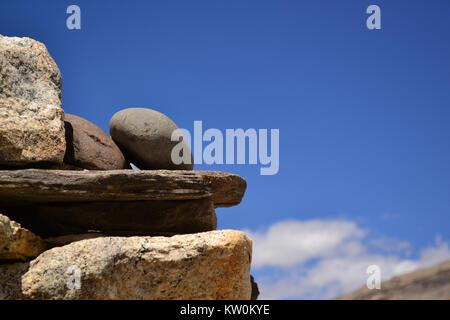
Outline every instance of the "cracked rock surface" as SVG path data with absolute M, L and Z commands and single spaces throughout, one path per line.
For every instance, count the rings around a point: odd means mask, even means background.
M 18 223 L 9 219 L 7 216 L 0 214 L 0 262 L 20 260 L 25 260 L 36 257 L 44 251 L 46 246 L 43 240 L 28 230 L 24 228 Z
M 0 35 L 0 167 L 28 167 L 36 165 L 55 165 L 62 164 L 66 147 L 63 117 L 64 113 L 61 107 L 61 86 L 62 80 L 60 72 L 56 64 L 48 52 L 44 44 L 29 38 L 5 37 Z
M 54 248 L 45 252 L 32 262 L 0 265 L 0 298 L 7 299 L 250 299 L 251 293 L 250 266 L 252 249 L 252 242 L 242 231 L 223 230 L 169 237 L 107 237 L 78 241 L 62 247 Z

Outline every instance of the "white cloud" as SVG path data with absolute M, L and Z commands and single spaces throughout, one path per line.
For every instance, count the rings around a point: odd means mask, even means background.
M 412 247 L 408 242 L 395 240 L 383 237 L 366 241 L 367 233 L 353 222 L 346 220 L 318 220 L 302 221 L 295 220 L 276 223 L 264 231 L 254 232 L 247 230 L 247 234 L 253 239 L 253 251 L 252 268 L 260 287 L 261 299 L 276 299 L 295 298 L 324 299 L 333 298 L 341 294 L 363 286 L 366 282 L 368 276 L 365 271 L 369 265 L 375 264 L 380 266 L 382 279 L 387 279 L 393 276 L 450 259 L 450 251 L 448 243 L 437 237 L 435 245 L 422 250 L 416 259 L 403 258 L 411 253 Z M 373 250 L 374 247 L 385 251 L 381 253 Z
M 369 241 L 369 245 L 375 248 L 381 249 L 387 253 L 395 253 L 399 254 L 403 253 L 407 255 L 408 256 L 410 256 L 412 252 L 412 248 L 411 244 L 405 241 L 401 241 L 383 236 L 381 236 L 381 237 L 373 239 Z
M 268 230 L 264 232 L 256 232 L 246 231 L 254 243 L 252 266 L 256 267 L 269 265 L 276 266 L 293 266 L 312 258 L 320 257 L 324 257 L 335 254 L 337 249 L 339 251 L 345 250 L 356 254 L 361 250 L 358 240 L 364 236 L 364 231 L 358 228 L 354 222 L 337 220 L 333 221 L 324 222 L 320 220 L 312 220 L 308 221 L 283 221 L 270 226 Z

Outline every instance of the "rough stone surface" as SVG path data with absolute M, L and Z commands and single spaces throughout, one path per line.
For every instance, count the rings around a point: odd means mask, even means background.
M 11 220 L 6 216 L 0 214 L 0 262 L 19 260 L 24 260 L 36 257 L 45 250 L 45 244 L 43 240 L 28 230 L 21 227 L 21 225 L 16 222 Z
M 43 44 L 29 38 L 5 37 L 0 35 L 0 167 L 23 167 L 62 164 L 65 152 L 65 134 L 63 118 L 63 111 L 61 107 L 61 74 L 56 64 Z
M 24 263 L 19 261 L 18 263 L 8 264 L 0 264 L 0 300 L 14 300 L 23 299 L 21 278 L 28 270 L 29 266 L 29 262 Z
M 64 161 L 66 163 L 80 168 L 92 170 L 108 170 L 125 169 L 130 168 L 129 164 L 125 159 L 121 151 L 112 139 L 100 128 L 91 122 L 80 117 L 66 113 L 64 116 L 65 126 L 66 142 L 67 146 Z
M 176 124 L 166 116 L 157 111 L 145 108 L 129 108 L 120 111 L 113 115 L 110 121 L 110 133 L 112 137 L 130 161 L 141 169 L 193 170 L 193 157 L 187 142 L 186 145 L 186 150 L 190 150 L 191 164 L 174 164 L 171 158 L 172 148 L 180 142 L 171 140 L 172 133 L 178 128 Z
M 225 207 L 240 204 L 246 188 L 246 180 L 236 175 L 222 172 L 206 171 L 189 171 L 153 170 L 149 171 L 125 170 L 97 171 L 74 171 L 56 170 L 28 169 L 26 170 L 0 170 L 0 203 L 14 202 L 45 203 L 106 201 L 134 201 L 157 200 L 181 200 L 198 199 L 211 197 L 216 207 Z
M 170 235 L 209 231 L 217 229 L 217 220 L 213 204 L 210 198 L 203 199 L 170 201 L 164 201 L 98 202 L 55 204 L 36 204 L 28 206 L 19 206 L 10 207 L 0 204 L 1 210 L 9 216 L 42 237 L 47 237 L 83 233 L 93 230 L 114 235 Z
M 409 273 L 397 276 L 385 281 L 381 281 L 381 290 L 374 289 L 372 291 L 365 286 L 359 289 L 339 297 L 340 300 L 442 300 L 450 300 L 450 260 L 445 262 Z
M 45 252 L 28 264 L 20 264 L 0 266 L 0 298 L 47 299 L 251 299 L 250 269 L 252 246 L 251 241 L 242 231 L 224 230 L 196 234 L 168 237 L 117 237 L 101 238 L 79 241 L 66 246 L 52 249 Z M 74 282 L 71 290 L 67 285 L 71 268 L 79 268 L 81 273 L 79 290 Z

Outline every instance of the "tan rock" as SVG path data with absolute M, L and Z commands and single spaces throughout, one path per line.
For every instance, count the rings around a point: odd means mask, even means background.
M 0 35 L 0 165 L 5 167 L 24 166 L 32 166 L 37 163 L 44 164 L 62 164 L 65 152 L 65 134 L 63 118 L 63 111 L 61 107 L 61 74 L 56 64 L 43 44 L 29 38 L 5 37 Z
M 28 265 L 22 264 L 9 265 L 9 269 L 4 266 L 0 267 L 0 293 L 0 297 L 19 297 L 25 299 L 251 299 L 251 290 L 250 269 L 252 246 L 251 240 L 241 231 L 223 230 L 202 233 L 169 237 L 111 237 L 91 239 L 75 242 L 63 247 L 54 248 L 45 252 Z M 21 285 L 20 295 L 14 285 Z M 80 279 L 78 283 L 76 276 L 79 271 Z M 22 275 L 19 270 L 25 271 Z
M 23 260 L 36 257 L 45 250 L 45 244 L 43 240 L 28 230 L 21 227 L 21 225 L 11 220 L 6 216 L 0 214 L 0 261 Z

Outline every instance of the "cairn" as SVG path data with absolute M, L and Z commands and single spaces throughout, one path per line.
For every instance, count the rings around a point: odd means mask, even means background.
M 252 242 L 242 231 L 217 229 L 216 207 L 230 207 L 240 203 L 245 193 L 246 181 L 237 175 L 211 171 L 193 171 L 193 165 L 174 165 L 169 157 L 174 143 L 169 137 L 177 127 L 172 120 L 157 111 L 143 108 L 124 109 L 113 116 L 110 122 L 110 136 L 91 122 L 75 115 L 65 114 L 61 106 L 61 73 L 43 44 L 28 38 L 6 37 L 0 35 L 0 299 L 250 299 L 258 291 L 250 275 Z M 131 170 L 130 163 L 137 165 L 141 170 Z

